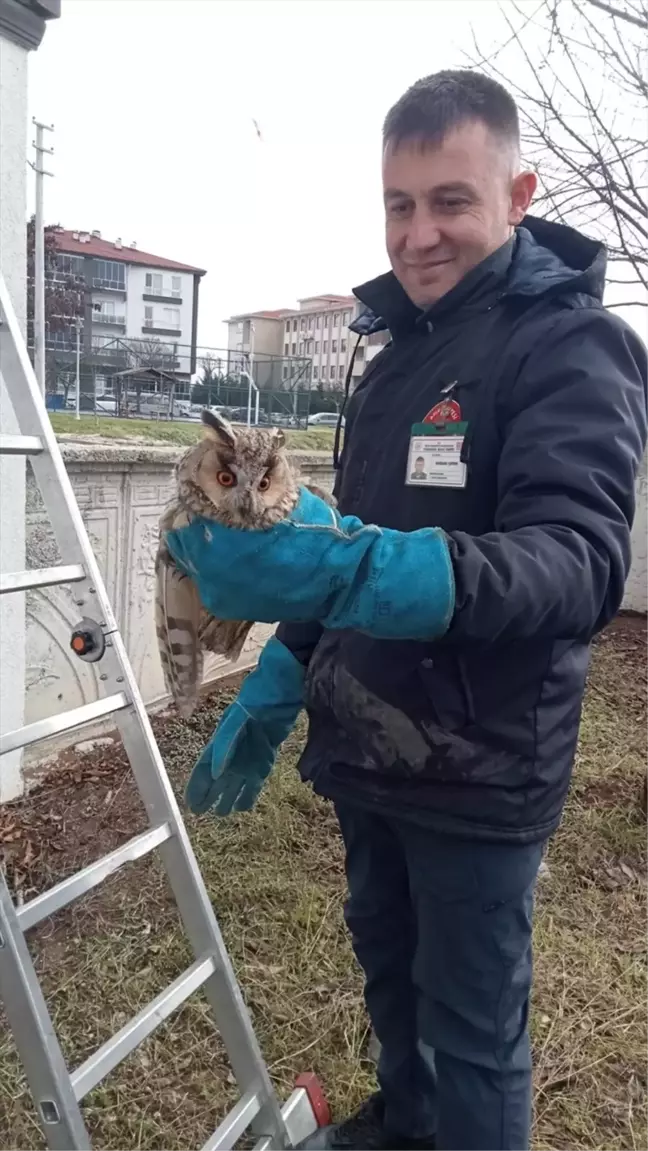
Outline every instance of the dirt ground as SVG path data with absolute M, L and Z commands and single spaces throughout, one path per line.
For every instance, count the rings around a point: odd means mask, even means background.
M 536 976 L 532 1022 L 536 1072 L 534 1145 L 535 1149 L 622 1151 L 646 1146 L 646 824 L 639 797 L 646 772 L 646 632 L 644 620 L 623 616 L 599 639 L 594 654 L 573 785 L 563 824 L 548 852 L 549 873 L 540 882 L 535 934 Z M 253 814 L 222 820 L 188 817 L 188 828 L 274 1080 L 284 1096 L 301 1070 L 313 1069 L 320 1075 L 335 1113 L 344 1114 L 373 1088 L 373 1066 L 366 1056 L 368 1026 L 362 1004 L 362 985 L 342 922 L 344 886 L 341 845 L 332 811 L 300 784 L 294 766 L 305 732 L 303 724 L 284 746 L 281 761 Z M 93 894 L 30 932 L 29 940 L 63 1050 L 70 1064 L 76 1066 L 192 961 L 161 868 L 153 857 L 133 865 Z M 236 1096 L 236 1086 L 204 1000 L 197 995 L 88 1097 L 83 1108 L 96 1148 L 187 1149 L 201 1146 Z M 145 828 L 146 820 L 118 741 L 87 754 L 68 755 L 64 769 L 25 799 L 0 809 L 0 855 L 16 896 L 26 900 Z M 0 1017 L 0 1146 L 38 1149 L 44 1146 L 5 1019 Z M 194 760 L 232 694 L 232 687 L 210 697 L 189 723 L 168 714 L 153 721 L 168 771 L 180 794 Z

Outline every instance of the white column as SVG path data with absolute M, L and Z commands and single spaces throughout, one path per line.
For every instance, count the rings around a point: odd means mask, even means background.
M 25 332 L 26 318 L 26 266 L 27 82 L 28 50 L 0 36 L 0 266 L 19 320 Z M 25 615 L 24 594 L 0 596 L 0 724 L 4 732 L 23 724 L 25 672 Z M 0 528 L 0 571 L 24 570 L 25 565 L 25 462 L 19 458 L 0 457 L 0 497 L 2 508 Z M 0 802 L 4 802 L 22 793 L 21 752 L 4 755 L 0 760 Z M 2 379 L 0 363 L 0 427 L 5 434 L 17 431 L 15 419 Z

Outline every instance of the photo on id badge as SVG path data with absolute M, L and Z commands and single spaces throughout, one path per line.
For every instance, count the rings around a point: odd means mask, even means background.
M 467 470 L 461 456 L 467 424 L 462 421 L 444 424 L 420 423 L 412 427 L 408 454 L 406 482 L 407 486 L 465 488 Z

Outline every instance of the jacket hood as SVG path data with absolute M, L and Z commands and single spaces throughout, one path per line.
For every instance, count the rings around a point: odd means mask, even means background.
M 361 336 L 388 328 L 393 332 L 411 327 L 425 317 L 456 310 L 478 294 L 482 302 L 487 294 L 495 291 L 499 298 L 554 296 L 581 293 L 602 300 L 607 259 L 604 245 L 588 238 L 570 227 L 527 215 L 517 230 L 513 241 L 509 241 L 474 269 L 425 314 L 413 304 L 392 271 L 354 289 L 354 293 L 366 309 L 349 327 Z

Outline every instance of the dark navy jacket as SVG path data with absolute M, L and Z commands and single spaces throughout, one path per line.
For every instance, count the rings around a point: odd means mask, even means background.
M 370 363 L 349 404 L 337 493 L 341 513 L 402 531 L 440 525 L 448 535 L 456 582 L 456 612 L 447 636 L 435 643 L 379 641 L 355 632 L 323 632 L 318 626 L 282 625 L 277 634 L 308 667 L 306 693 L 310 735 L 299 767 L 320 794 L 402 814 L 445 833 L 495 839 L 540 840 L 557 827 L 568 786 L 575 750 L 591 639 L 619 610 L 629 565 L 636 474 L 646 442 L 646 353 L 637 335 L 601 305 L 605 268 L 604 248 L 569 229 L 529 217 L 516 236 L 424 314 L 413 306 L 391 273 L 355 290 L 360 301 L 389 328 L 392 342 Z M 405 486 L 411 426 L 420 423 L 449 386 L 468 425 L 464 447 L 469 475 L 464 489 Z

